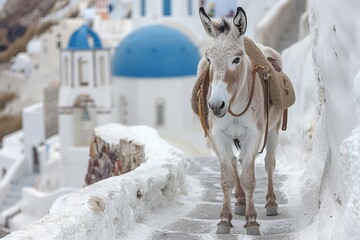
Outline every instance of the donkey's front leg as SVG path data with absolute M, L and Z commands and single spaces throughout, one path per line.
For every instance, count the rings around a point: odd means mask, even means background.
M 223 200 L 223 207 L 220 216 L 221 220 L 218 225 L 217 234 L 228 234 L 232 226 L 231 222 L 232 218 L 231 203 L 231 199 L 232 191 L 234 187 L 235 183 L 235 175 L 232 162 L 236 160 L 233 154 L 232 147 L 232 142 L 225 134 L 220 131 L 212 131 L 210 139 L 212 143 L 214 149 L 216 153 L 220 160 L 221 168 L 221 185 L 223 192 L 224 197 Z
M 244 227 L 246 228 L 248 235 L 260 235 L 259 225 L 256 221 L 257 215 L 254 205 L 253 198 L 253 194 L 256 184 L 255 179 L 254 164 L 257 153 L 261 135 L 254 131 L 248 130 L 242 139 L 242 146 L 244 146 L 240 155 L 240 159 L 242 162 L 242 171 L 240 177 L 241 186 L 245 192 L 246 202 L 246 210 L 245 217 L 247 222 Z
M 240 179 L 238 172 L 237 161 L 235 161 L 237 160 L 233 161 L 233 165 L 235 176 L 235 196 L 236 200 L 235 207 L 235 214 L 241 215 L 244 216 L 246 211 L 246 200 L 245 193 L 241 186 Z

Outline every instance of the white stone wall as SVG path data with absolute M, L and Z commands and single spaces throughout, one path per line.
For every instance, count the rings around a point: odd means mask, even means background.
M 274 48 L 276 48 L 284 31 L 286 31 L 290 23 L 293 21 L 295 13 L 295 2 L 291 0 L 282 0 L 275 4 L 256 26 L 255 29 L 255 38 L 258 42 L 262 43 L 267 46 Z
M 110 144 L 114 144 L 119 141 L 119 135 L 139 142 L 145 146 L 145 156 L 147 161 L 135 170 L 123 175 L 109 178 L 69 194 L 64 195 L 56 200 L 47 216 L 21 230 L 12 233 L 3 239 L 112 239 L 119 239 L 133 229 L 135 222 L 141 222 L 147 214 L 160 208 L 168 206 L 178 195 L 184 183 L 187 170 L 189 166 L 185 155 L 171 146 L 160 138 L 155 130 L 145 126 L 131 127 L 125 127 L 114 123 L 95 129 L 95 134 L 105 140 Z
M 356 31 L 360 18 L 359 12 L 360 8 L 359 2 L 355 0 L 346 1 L 345 4 L 338 1 L 314 0 L 310 2 L 310 11 L 309 18 L 312 37 L 313 49 L 313 55 L 315 66 L 315 70 L 320 87 L 323 91 L 324 103 L 322 113 L 325 117 L 322 120 L 321 124 L 326 126 L 325 138 L 329 147 L 321 184 L 320 199 L 320 210 L 318 230 L 318 235 L 319 239 L 347 239 L 344 234 L 345 220 L 344 212 L 347 201 L 348 203 L 349 183 L 348 177 L 349 171 L 349 158 L 345 152 L 341 153 L 340 148 L 341 143 L 349 136 L 356 125 L 357 121 L 356 111 L 353 90 L 353 83 L 360 66 L 360 32 Z
M 177 142 L 180 149 L 185 150 L 184 146 L 192 153 L 197 154 L 196 151 L 203 151 L 206 147 L 206 141 L 200 123 L 191 110 L 190 99 L 193 86 L 195 82 L 195 77 L 165 78 L 167 79 L 157 78 L 120 78 L 118 77 L 114 79 L 114 89 L 117 89 L 115 101 L 117 111 L 123 111 L 123 107 L 119 106 L 119 97 L 124 96 L 128 102 L 126 110 L 128 114 L 128 125 L 144 124 L 157 129 L 162 137 L 174 144 Z M 165 112 L 165 122 L 163 126 L 156 125 L 156 104 L 158 100 L 163 100 Z
M 27 168 L 26 166 L 28 172 L 33 172 L 34 162 L 34 150 L 39 144 L 45 140 L 45 123 L 43 103 L 38 103 L 25 108 L 23 109 L 22 116 L 23 118 L 22 125 L 24 133 L 24 151 L 25 159 L 27 163 Z

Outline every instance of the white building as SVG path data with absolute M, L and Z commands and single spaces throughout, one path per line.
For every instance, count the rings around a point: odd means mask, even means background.
M 158 129 L 160 135 L 181 149 L 193 152 L 197 148 L 204 148 L 204 136 L 200 128 L 198 121 L 191 111 L 190 100 L 192 89 L 195 82 L 197 65 L 200 59 L 199 50 L 185 34 L 173 28 L 158 24 L 150 25 L 140 28 L 129 35 L 121 42 L 115 51 L 112 64 L 115 94 L 115 104 L 118 117 L 120 123 L 133 125 L 140 124 L 145 124 Z
M 58 108 L 59 116 L 59 133 L 61 153 L 61 177 L 60 186 L 82 187 L 84 179 L 89 151 L 88 147 L 92 131 L 95 127 L 111 122 L 117 122 L 128 125 L 148 125 L 159 130 L 161 136 L 168 140 L 181 149 L 195 153 L 205 149 L 204 136 L 196 118 L 190 107 L 190 98 L 195 79 L 197 64 L 200 58 L 198 49 L 187 36 L 175 29 L 161 25 L 151 25 L 140 28 L 129 35 L 119 44 L 113 56 L 112 67 L 113 78 L 110 74 L 111 62 L 109 49 L 103 48 L 100 38 L 88 26 L 84 25 L 75 32 L 70 39 L 67 49 L 62 49 L 60 58 L 61 80 Z

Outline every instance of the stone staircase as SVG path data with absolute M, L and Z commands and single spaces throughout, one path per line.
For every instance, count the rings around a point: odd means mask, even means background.
M 5 210 L 13 206 L 21 200 L 22 189 L 23 187 L 32 186 L 37 175 L 35 174 L 27 174 L 19 179 L 18 181 L 12 183 L 12 186 L 10 191 L 7 195 L 3 202 L 0 206 L 0 214 Z M 11 231 L 8 225 L 8 223 L 5 223 L 5 227 L 0 225 L 0 238 L 2 238 L 9 234 Z
M 292 22 L 288 24 L 287 28 L 283 33 L 276 47 L 276 50 L 280 52 L 291 45 L 298 41 L 299 25 L 299 21 L 302 14 L 305 10 L 306 5 L 306 1 L 304 0 L 293 0 L 295 3 L 295 15 Z
M 248 237 L 244 228 L 245 222 L 244 216 L 235 215 L 232 221 L 233 227 L 228 235 L 215 234 L 219 220 L 219 216 L 222 208 L 222 191 L 220 185 L 220 181 L 219 160 L 214 158 L 195 159 L 191 160 L 191 168 L 188 173 L 199 180 L 204 189 L 203 195 L 192 211 L 184 217 L 180 217 L 177 221 L 167 226 L 160 226 L 146 239 L 151 240 L 168 240 L 172 239 L 181 240 L 221 240 L 233 240 L 244 239 Z M 252 239 L 280 240 L 297 239 L 297 230 L 296 219 L 292 218 L 289 213 L 289 207 L 287 204 L 287 200 L 279 189 L 286 178 L 286 176 L 275 171 L 274 180 L 274 186 L 276 191 L 279 208 L 279 215 L 271 217 L 265 215 L 265 198 L 267 187 L 267 176 L 261 156 L 257 161 L 263 164 L 257 163 L 255 168 L 257 183 L 254 195 L 254 200 L 259 220 L 261 236 L 249 237 Z M 232 199 L 234 207 L 235 201 L 235 196 Z
M 3 202 L 0 206 L 0 213 L 5 210 L 11 207 L 21 200 L 21 194 L 22 188 L 28 186 L 32 186 L 35 179 L 37 175 L 33 174 L 27 174 L 19 179 L 18 181 L 12 183 L 12 186 L 10 191 L 7 195 Z

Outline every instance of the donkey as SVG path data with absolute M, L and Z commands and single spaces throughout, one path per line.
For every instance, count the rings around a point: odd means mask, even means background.
M 236 200 L 235 213 L 245 216 L 247 222 L 244 227 L 249 235 L 260 235 L 259 225 L 256 221 L 257 215 L 254 207 L 253 196 L 255 185 L 254 162 L 267 125 L 268 125 L 265 165 L 268 177 L 268 186 L 265 206 L 267 215 L 277 215 L 277 205 L 273 185 L 273 173 L 276 165 L 275 154 L 278 138 L 282 112 L 269 103 L 268 111 L 265 106 L 268 99 L 264 97 L 264 88 L 258 75 L 253 73 L 253 65 L 244 48 L 244 36 L 247 26 L 247 17 L 245 11 L 239 6 L 232 22 L 225 19 L 211 19 L 201 7 L 199 12 L 201 21 L 207 33 L 214 38 L 213 46 L 206 51 L 204 61 L 209 61 L 209 85 L 207 97 L 209 112 L 207 120 L 209 127 L 208 136 L 213 148 L 220 160 L 221 170 L 221 185 L 223 193 L 223 206 L 220 216 L 221 220 L 218 225 L 217 233 L 229 233 L 232 226 L 231 194 L 234 187 Z M 240 154 L 236 157 L 233 151 L 233 145 L 240 149 Z M 241 117 L 237 117 L 235 113 L 243 112 L 247 105 L 247 109 Z M 242 168 L 240 177 L 238 171 L 238 160 Z M 262 49 L 273 50 L 262 45 L 258 45 Z M 280 55 L 276 53 L 279 59 Z M 201 67 L 201 61 L 198 66 Z

